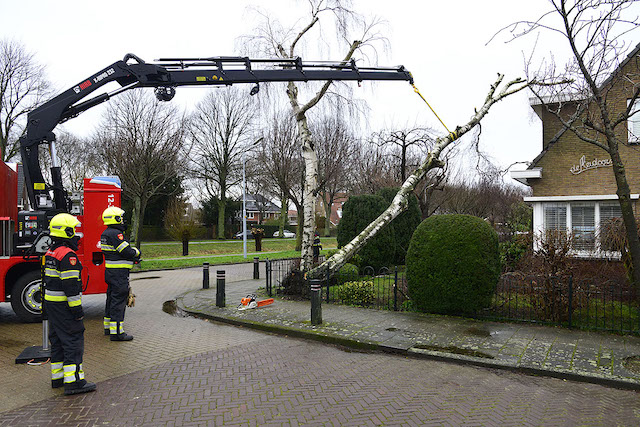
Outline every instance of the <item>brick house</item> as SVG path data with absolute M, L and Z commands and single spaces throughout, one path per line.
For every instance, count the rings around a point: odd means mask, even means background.
M 612 162 L 607 152 L 596 146 L 583 141 L 570 131 L 564 129 L 558 118 L 548 111 L 537 98 L 530 98 L 530 105 L 541 120 L 543 125 L 542 150 L 525 171 L 511 171 L 511 177 L 531 187 L 532 195 L 523 199 L 533 207 L 533 230 L 537 238 L 547 230 L 568 230 L 574 235 L 576 255 L 587 256 L 600 256 L 615 255 L 605 252 L 598 234 L 608 220 L 621 217 L 617 194 L 617 188 L 612 168 Z M 630 188 L 634 211 L 638 212 L 638 201 L 640 190 L 640 112 L 629 120 L 626 127 L 621 125 L 616 129 L 621 142 L 619 149 Z M 621 72 L 630 79 L 610 79 L 604 82 L 602 87 L 611 86 L 607 96 L 607 102 L 615 117 L 617 111 L 625 111 L 632 97 L 634 88 L 633 81 L 639 84 L 640 62 L 640 43 L 620 65 L 614 76 Z M 563 110 L 571 108 L 571 101 L 577 100 L 568 95 L 563 102 Z M 631 111 L 640 111 L 640 101 L 637 100 Z M 534 241 L 534 247 L 539 245 L 539 238 Z
M 334 197 L 331 207 L 331 211 L 329 220 L 332 226 L 337 226 L 342 216 L 342 207 L 344 203 L 348 200 L 348 195 L 345 193 L 337 193 Z M 315 206 L 316 214 L 322 217 L 326 217 L 326 213 L 325 209 L 328 199 L 323 199 L 322 195 L 318 195 Z
M 250 227 L 253 225 L 261 224 L 268 220 L 278 219 L 280 216 L 280 208 L 267 198 L 261 195 L 246 194 L 246 200 L 247 226 Z M 241 222 L 242 220 L 242 206 L 235 215 L 237 220 Z

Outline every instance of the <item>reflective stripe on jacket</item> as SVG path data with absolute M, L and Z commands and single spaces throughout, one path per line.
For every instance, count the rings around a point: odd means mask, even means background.
M 65 303 L 74 314 L 78 317 L 82 316 L 81 298 L 82 294 L 81 275 L 82 265 L 75 252 L 71 249 L 63 244 L 56 244 L 45 253 L 45 291 L 44 300 L 53 303 Z
M 138 249 L 131 246 L 124 236 L 123 230 L 116 226 L 108 226 L 101 236 L 101 249 L 105 258 L 105 267 L 112 269 L 132 269 L 134 261 L 140 254 Z

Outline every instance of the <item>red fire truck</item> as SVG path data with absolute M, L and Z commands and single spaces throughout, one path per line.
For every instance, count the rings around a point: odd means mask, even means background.
M 103 257 L 99 247 L 100 236 L 104 228 L 101 218 L 102 211 L 109 206 L 120 206 L 122 188 L 118 177 L 97 177 L 84 180 L 84 189 L 80 194 L 70 195 L 64 188 L 60 165 L 56 152 L 54 128 L 60 123 L 64 122 L 126 90 L 147 87 L 154 88 L 158 101 L 170 101 L 174 96 L 176 86 L 220 86 L 241 83 L 255 83 L 249 95 L 258 94 L 260 82 L 319 81 L 357 81 L 372 80 L 413 82 L 411 74 L 403 67 L 357 67 L 354 60 L 346 62 L 303 62 L 300 58 L 288 59 L 251 59 L 244 57 L 176 58 L 159 59 L 154 63 L 147 63 L 133 54 L 126 54 L 123 60 L 114 63 L 43 104 L 29 113 L 25 131 L 19 142 L 22 162 L 15 170 L 2 162 L 0 166 L 0 184 L 4 190 L 0 196 L 0 222 L 2 230 L 2 251 L 0 255 L 0 302 L 9 301 L 18 317 L 24 321 L 40 320 L 41 294 L 40 258 L 51 242 L 47 234 L 49 220 L 58 213 L 67 212 L 76 215 L 81 222 L 78 232 L 84 233 L 79 246 L 78 255 L 83 265 L 82 280 L 86 287 L 85 294 L 105 293 Z M 45 180 L 40 167 L 38 146 L 48 144 L 51 158 L 50 183 Z M 105 92 L 83 101 L 89 95 L 113 81 L 120 86 L 111 92 Z M 28 210 L 18 210 L 19 196 L 24 188 L 28 197 Z M 22 172 L 25 181 L 19 179 Z
M 41 276 L 39 254 L 46 250 L 44 246 L 30 253 L 34 240 L 48 225 L 47 215 L 37 211 L 18 211 L 16 202 L 18 191 L 18 173 L 4 163 L 0 161 L 0 184 L 6 189 L 5 196 L 0 201 L 0 222 L 2 226 L 2 251 L 0 259 L 0 301 L 10 300 L 13 310 L 20 319 L 27 322 L 40 320 L 41 308 Z M 83 236 L 79 244 L 78 255 L 83 265 L 82 276 L 83 283 L 87 284 L 85 294 L 106 293 L 103 257 L 99 247 L 100 237 L 104 228 L 101 217 L 103 210 L 110 206 L 120 206 L 121 196 L 121 185 L 118 177 L 96 177 L 92 179 L 85 179 L 82 197 L 84 207 L 77 216 L 81 224 L 77 229 Z M 77 213 L 77 208 L 70 212 Z M 46 239 L 42 244 L 47 245 Z

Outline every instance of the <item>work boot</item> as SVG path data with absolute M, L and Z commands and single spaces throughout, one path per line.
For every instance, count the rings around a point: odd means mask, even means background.
M 113 341 L 129 341 L 133 340 L 133 336 L 125 333 L 120 333 L 122 334 L 111 334 L 110 336 L 110 340 Z
M 51 380 L 51 387 L 54 388 L 59 388 L 63 386 L 64 385 L 64 381 L 63 378 L 58 378 L 60 379 Z
M 104 334 L 105 336 L 109 336 L 110 334 L 110 330 L 108 329 L 104 329 Z
M 79 380 L 81 381 L 76 381 L 72 383 L 64 384 L 64 395 L 71 395 L 90 392 L 96 390 L 96 384 L 89 382 L 85 380 Z

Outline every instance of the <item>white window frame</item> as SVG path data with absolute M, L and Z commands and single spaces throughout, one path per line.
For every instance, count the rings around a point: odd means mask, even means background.
M 566 204 L 566 227 L 567 231 L 572 230 L 571 217 L 572 219 L 571 203 L 577 201 L 588 201 L 594 203 L 595 243 L 594 250 L 576 250 L 572 251 L 571 255 L 576 257 L 620 259 L 620 252 L 614 251 L 602 251 L 600 245 L 600 239 L 598 238 L 600 231 L 600 204 L 610 204 L 613 200 L 618 200 L 617 195 L 607 195 L 605 196 L 567 196 L 537 197 L 526 197 L 524 201 L 532 203 L 533 211 L 534 248 L 537 252 L 541 247 L 540 236 L 545 232 L 545 224 L 544 209 L 547 204 Z M 632 194 L 631 199 L 639 199 L 639 194 Z

